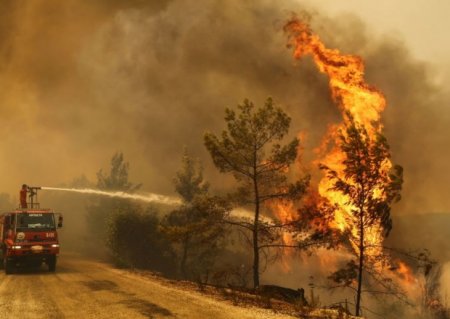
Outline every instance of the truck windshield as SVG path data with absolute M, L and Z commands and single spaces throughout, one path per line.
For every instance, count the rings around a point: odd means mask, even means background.
M 55 226 L 54 215 L 50 213 L 22 213 L 17 215 L 17 231 L 24 231 L 31 230 L 29 231 L 38 230 L 54 230 Z

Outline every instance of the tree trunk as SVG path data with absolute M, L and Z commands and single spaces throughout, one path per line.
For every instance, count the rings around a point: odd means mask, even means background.
M 253 268 L 253 274 L 254 288 L 260 287 L 259 286 L 259 247 L 258 242 L 259 212 L 259 201 L 256 201 L 255 210 L 255 214 L 253 232 L 253 251 L 254 255 Z
M 188 252 L 189 240 L 189 235 L 186 235 L 183 245 L 183 251 L 182 258 L 180 262 L 180 271 L 183 278 L 183 279 L 187 279 L 186 265 Z
M 253 230 L 253 253 L 254 257 L 253 264 L 253 280 L 255 289 L 259 287 L 259 244 L 258 240 L 259 226 L 259 213 L 260 208 L 259 204 L 259 193 L 257 180 L 256 175 L 256 158 L 255 163 L 253 181 L 254 185 L 255 205 L 254 225 Z
M 358 316 L 360 315 L 361 301 L 362 281 L 362 277 L 364 258 L 364 225 L 363 212 L 361 209 L 360 222 L 360 226 L 359 224 L 360 229 L 359 252 L 359 256 L 358 277 L 358 283 L 356 297 L 356 304 L 355 315 Z

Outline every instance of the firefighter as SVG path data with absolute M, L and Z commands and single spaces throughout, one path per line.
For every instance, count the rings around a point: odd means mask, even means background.
M 22 188 L 20 191 L 20 204 L 21 208 L 27 208 L 27 196 L 28 188 L 26 184 L 24 184 L 23 183 Z

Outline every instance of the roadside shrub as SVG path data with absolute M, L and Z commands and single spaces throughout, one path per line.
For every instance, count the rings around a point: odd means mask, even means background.
M 136 209 L 117 213 L 111 218 L 108 230 L 108 239 L 107 243 L 111 253 L 114 262 L 119 266 L 132 267 L 157 271 L 169 276 L 173 275 L 175 268 L 175 256 L 170 242 L 165 234 L 161 232 L 159 227 L 160 221 L 153 209 L 149 209 L 143 211 L 137 207 Z

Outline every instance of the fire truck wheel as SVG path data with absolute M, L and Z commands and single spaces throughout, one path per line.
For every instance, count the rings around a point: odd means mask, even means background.
M 48 270 L 51 272 L 55 272 L 56 268 L 56 257 L 51 257 L 47 262 L 48 266 Z

